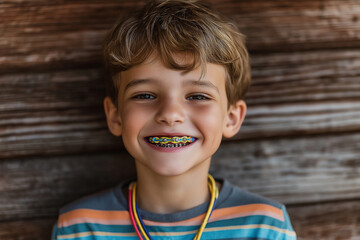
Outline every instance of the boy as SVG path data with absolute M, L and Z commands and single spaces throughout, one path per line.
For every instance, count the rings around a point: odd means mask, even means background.
M 108 83 L 109 96 L 104 99 L 104 107 L 110 132 L 116 136 L 121 136 L 126 149 L 134 157 L 137 173 L 137 181 L 127 181 L 112 189 L 80 200 L 61 209 L 58 222 L 53 232 L 54 239 L 226 239 L 297 239 L 294 232 L 284 206 L 274 201 L 248 193 L 223 180 L 216 181 L 208 174 L 211 157 L 219 147 L 222 137 L 231 137 L 237 133 L 245 117 L 246 105 L 243 99 L 250 83 L 250 70 L 248 56 L 242 36 L 233 24 L 229 23 L 219 14 L 197 1 L 171 0 L 167 1 L 155 1 L 148 4 L 139 12 L 116 23 L 107 36 L 104 43 L 105 62 L 109 75 Z

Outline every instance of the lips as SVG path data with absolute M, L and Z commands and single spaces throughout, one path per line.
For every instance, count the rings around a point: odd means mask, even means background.
M 170 148 L 183 147 L 189 145 L 193 143 L 197 140 L 195 137 L 189 136 L 149 136 L 145 138 L 147 142 L 148 142 L 159 147 Z

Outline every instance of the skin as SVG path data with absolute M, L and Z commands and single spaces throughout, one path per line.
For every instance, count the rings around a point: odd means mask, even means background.
M 241 100 L 228 107 L 225 86 L 226 72 L 223 66 L 207 62 L 205 77 L 199 81 L 201 74 L 201 69 L 197 68 L 189 72 L 184 72 L 167 68 L 156 55 L 152 55 L 147 61 L 119 74 L 120 82 L 118 104 L 117 109 L 109 97 L 104 98 L 104 107 L 110 132 L 116 136 L 122 136 L 125 147 L 135 160 L 138 178 L 137 199 L 139 207 L 145 210 L 157 213 L 172 213 L 191 208 L 203 203 L 209 199 L 209 192 L 207 184 L 207 179 L 211 158 L 220 145 L 222 137 L 231 137 L 237 133 L 240 128 L 246 113 L 246 103 Z M 166 152 L 153 148 L 146 140 L 147 136 L 172 135 L 183 135 L 195 137 L 197 141 L 186 147 L 182 147 L 170 152 Z M 177 60 L 186 62 L 192 60 L 183 55 L 177 55 Z

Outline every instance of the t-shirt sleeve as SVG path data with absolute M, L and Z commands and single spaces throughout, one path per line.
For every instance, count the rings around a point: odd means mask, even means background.
M 283 213 L 284 219 L 281 229 L 279 232 L 279 234 L 276 240 L 295 240 L 297 239 L 296 234 L 293 228 L 288 214 L 285 206 L 283 204 L 281 208 Z

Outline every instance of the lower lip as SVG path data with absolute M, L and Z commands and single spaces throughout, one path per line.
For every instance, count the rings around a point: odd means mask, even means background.
M 196 140 L 192 143 L 188 145 L 180 147 L 166 148 L 168 147 L 160 147 L 150 143 L 145 139 L 143 140 L 152 148 L 157 151 L 162 152 L 175 152 L 187 149 L 188 148 L 194 144 L 197 140 Z

